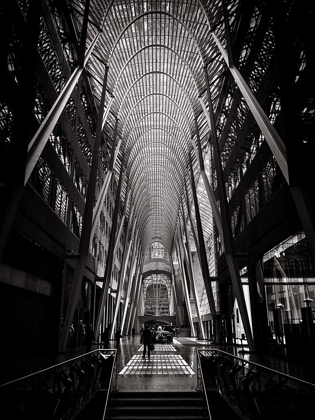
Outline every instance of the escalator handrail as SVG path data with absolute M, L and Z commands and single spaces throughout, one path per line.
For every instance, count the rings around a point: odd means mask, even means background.
M 212 420 L 212 416 L 211 415 L 209 403 L 204 380 L 203 373 L 201 366 L 200 356 L 199 351 L 197 352 L 198 362 L 200 367 L 201 377 L 202 382 L 203 390 L 205 396 L 207 408 L 208 413 L 209 417 L 209 420 Z
M 109 349 L 99 348 L 83 354 L 82 354 L 73 358 L 68 359 L 64 361 L 44 369 L 35 372 L 25 376 L 16 379 L 5 383 L 0 385 L 0 388 L 5 388 L 3 387 L 9 386 L 24 380 L 27 380 L 38 375 L 48 372 L 64 365 L 66 365 L 76 360 L 82 359 L 86 357 L 86 356 L 90 354 L 99 352 L 110 351 L 109 355 L 114 355 L 114 364 L 116 360 L 117 350 L 115 349 Z
M 115 350 L 114 361 L 112 365 L 111 373 L 109 382 L 109 386 L 108 391 L 106 395 L 106 398 L 104 410 L 102 420 L 105 420 L 106 413 L 109 397 L 111 390 L 111 386 L 113 378 L 114 371 L 116 364 L 117 350 Z
M 315 384 L 309 382 L 289 375 L 285 373 L 278 371 L 275 370 L 266 366 L 259 364 L 255 362 L 246 360 L 243 358 L 241 358 L 232 354 L 216 348 L 210 348 L 206 349 L 198 349 L 197 351 L 199 357 L 199 353 L 210 351 L 218 352 L 219 353 L 227 356 L 231 358 L 232 359 L 236 359 L 243 363 L 243 364 L 247 364 L 256 366 L 262 369 L 262 370 L 266 370 L 274 374 L 275 375 L 282 376 L 290 380 L 295 381 L 301 384 L 313 387 L 314 387 L 315 390 Z

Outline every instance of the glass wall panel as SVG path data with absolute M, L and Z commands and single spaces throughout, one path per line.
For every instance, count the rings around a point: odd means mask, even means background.
M 304 233 L 300 232 L 278 245 L 263 256 L 261 263 L 268 318 L 268 325 L 270 333 L 270 342 L 283 352 L 289 351 L 299 343 L 303 346 L 306 343 L 314 340 L 314 329 L 315 307 L 314 303 L 315 295 L 315 267 L 314 262 L 310 254 Z

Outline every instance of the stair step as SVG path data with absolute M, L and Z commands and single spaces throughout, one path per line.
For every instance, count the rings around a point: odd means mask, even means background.
M 198 406 L 194 406 L 190 407 L 178 405 L 174 406 L 165 406 L 162 402 L 163 406 L 154 407 L 150 406 L 150 405 L 142 407 L 143 406 L 127 406 L 121 407 L 117 406 L 113 407 L 111 405 L 111 411 L 118 412 L 124 412 L 128 411 L 133 412 L 151 412 L 153 411 L 157 413 L 164 412 L 162 413 L 175 411 L 180 412 L 182 411 L 187 412 L 195 412 L 202 411 L 202 407 Z
M 112 393 L 112 397 L 118 397 L 133 398 L 136 396 L 143 398 L 151 397 L 152 398 L 190 398 L 199 398 L 201 394 L 201 392 L 193 391 L 183 391 L 177 392 L 157 391 L 159 392 L 153 391 L 138 391 L 140 392 L 134 391 L 119 391 Z
M 182 415 L 178 414 L 170 416 L 166 415 L 160 416 L 150 415 L 150 418 L 146 415 L 135 415 L 137 416 L 129 415 L 118 415 L 118 416 L 111 414 L 110 417 L 106 417 L 106 419 L 115 420 L 204 420 L 207 418 L 202 415 Z
M 107 414 L 106 418 L 113 420 L 205 420 L 202 395 L 196 391 L 190 392 L 120 392 L 120 391 L 111 395 L 110 405 Z
M 183 398 L 167 398 L 167 399 L 159 397 L 157 398 L 146 398 L 136 397 L 131 399 L 129 398 L 122 398 L 116 399 L 116 398 L 112 400 L 112 405 L 118 405 L 123 406 L 128 405 L 137 406 L 135 405 L 141 406 L 146 404 L 153 406 L 160 406 L 162 403 L 166 406 L 170 405 L 174 405 L 191 406 L 197 404 L 202 401 L 201 399 L 191 398 L 181 399 Z

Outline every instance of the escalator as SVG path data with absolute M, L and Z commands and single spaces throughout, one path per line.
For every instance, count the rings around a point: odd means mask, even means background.
M 203 390 L 213 420 L 218 420 L 225 418 L 220 408 L 234 411 L 235 417 L 226 417 L 229 418 L 252 420 L 260 420 L 264 419 L 275 420 L 282 418 L 289 420 L 299 418 L 307 418 L 312 411 L 315 397 L 315 385 L 233 355 L 214 348 L 205 350 L 198 350 L 199 370 L 199 385 Z

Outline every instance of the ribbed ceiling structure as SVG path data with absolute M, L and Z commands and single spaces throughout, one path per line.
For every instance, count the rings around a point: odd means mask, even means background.
M 222 0 L 135 1 L 124 0 L 91 0 L 88 25 L 87 48 L 101 29 L 99 38 L 88 66 L 88 70 L 97 108 L 100 102 L 105 66 L 109 67 L 105 108 L 106 122 L 103 129 L 109 142 L 114 138 L 115 124 L 121 144 L 115 169 L 117 177 L 122 164 L 125 172 L 122 196 L 130 187 L 131 201 L 128 210 L 133 206 L 135 210 L 133 214 L 138 227 L 144 252 L 156 240 L 162 242 L 167 252 L 171 251 L 172 243 L 184 200 L 190 161 L 192 159 L 196 179 L 198 175 L 194 150 L 196 142 L 196 123 L 199 129 L 202 149 L 206 150 L 209 138 L 209 125 L 203 108 L 207 105 L 205 68 L 209 77 L 214 108 L 219 96 L 225 64 L 210 34 L 212 28 L 225 47 Z M 85 1 L 69 1 L 74 22 L 79 32 L 83 21 Z M 231 26 L 235 20 L 235 11 L 239 1 L 231 1 L 227 4 Z

